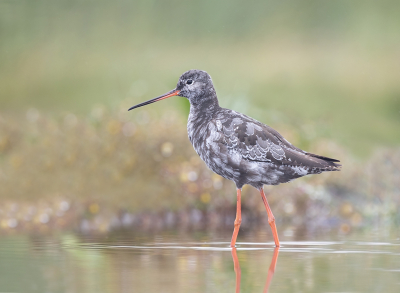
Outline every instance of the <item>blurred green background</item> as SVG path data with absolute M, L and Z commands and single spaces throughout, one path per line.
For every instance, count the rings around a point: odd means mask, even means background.
M 297 225 L 290 221 L 295 215 L 310 215 L 302 223 L 319 219 L 318 227 L 332 227 L 346 233 L 354 227 L 368 227 L 390 223 L 398 225 L 400 162 L 400 34 L 399 1 L 238 1 L 112 1 L 38 0 L 34 1 L 0 1 L 0 173 L 1 229 L 5 233 L 19 229 L 43 232 L 72 227 L 87 231 L 108 231 L 122 226 L 161 227 L 167 222 L 173 227 L 177 223 L 210 223 L 210 217 L 225 210 L 227 219 L 234 218 L 235 194 L 234 185 L 209 172 L 189 145 L 185 127 L 189 105 L 186 99 L 176 97 L 132 112 L 125 111 L 131 106 L 173 89 L 180 75 L 188 69 L 205 69 L 212 77 L 222 106 L 243 112 L 275 128 L 296 145 L 307 150 L 340 159 L 343 163 L 343 172 L 300 179 L 291 184 L 267 189 L 277 217 L 289 225 Z M 250 188 L 244 205 L 248 207 L 248 216 L 256 221 L 265 221 L 262 203 Z

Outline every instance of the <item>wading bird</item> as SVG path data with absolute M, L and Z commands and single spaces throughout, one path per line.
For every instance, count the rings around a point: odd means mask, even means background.
M 236 218 L 234 222 L 234 230 L 231 242 L 231 248 L 235 245 L 241 222 L 241 189 L 246 183 L 259 190 L 268 214 L 268 222 L 271 227 L 276 247 L 280 246 L 274 218 L 263 189 L 263 185 L 278 185 L 309 174 L 317 174 L 327 171 L 339 171 L 341 166 L 337 164 L 338 160 L 325 157 L 306 152 L 292 145 L 276 131 L 270 127 L 252 118 L 232 110 L 221 108 L 210 76 L 207 72 L 199 70 L 189 70 L 180 77 L 175 89 L 161 96 L 131 107 L 130 110 L 174 96 L 186 97 L 190 103 L 190 111 L 187 127 L 189 139 L 197 153 L 210 169 L 221 176 L 235 182 L 237 190 L 237 205 Z

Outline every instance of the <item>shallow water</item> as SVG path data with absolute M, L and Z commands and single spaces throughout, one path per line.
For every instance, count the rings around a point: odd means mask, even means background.
M 229 233 L 214 234 L 200 233 L 185 234 L 176 232 L 159 235 L 109 235 L 105 237 L 91 237 L 68 234 L 49 237 L 32 237 L 21 235 L 3 237 L 0 241 L 0 292 L 240 292 L 302 292 L 400 292 L 400 239 L 393 237 L 365 237 L 347 236 L 339 239 L 334 237 L 315 237 L 308 241 L 293 241 L 293 239 L 282 237 L 282 247 L 278 250 L 273 248 L 273 242 L 264 242 L 269 236 L 263 232 L 248 234 L 240 237 L 236 250 L 228 248 Z

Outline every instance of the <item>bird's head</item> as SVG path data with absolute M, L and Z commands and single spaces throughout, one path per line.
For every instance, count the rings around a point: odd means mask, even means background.
M 199 70 L 189 70 L 181 75 L 177 84 L 176 90 L 179 90 L 179 96 L 185 97 L 189 100 L 191 104 L 195 105 L 200 104 L 204 101 L 214 96 L 215 92 L 213 84 L 211 77 L 207 72 Z
M 189 70 L 181 75 L 175 89 L 165 94 L 158 97 L 134 106 L 129 109 L 130 110 L 146 105 L 168 98 L 172 96 L 177 96 L 186 97 L 192 105 L 196 105 L 207 104 L 211 102 L 218 104 L 215 90 L 210 76 L 207 72 L 199 70 Z

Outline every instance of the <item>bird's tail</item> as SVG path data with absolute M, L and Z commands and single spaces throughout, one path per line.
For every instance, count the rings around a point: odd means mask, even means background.
M 323 156 L 318 155 L 310 153 L 307 153 L 309 156 L 314 158 L 317 159 L 320 164 L 320 165 L 317 169 L 319 170 L 316 170 L 318 173 L 326 171 L 340 171 L 342 166 L 341 164 L 338 164 L 339 160 L 330 158 Z

